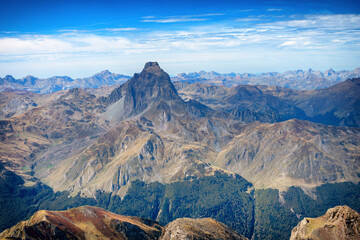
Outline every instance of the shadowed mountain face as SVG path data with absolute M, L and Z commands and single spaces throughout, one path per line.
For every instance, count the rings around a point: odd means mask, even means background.
M 350 79 L 329 88 L 319 90 L 305 91 L 298 91 L 284 88 L 268 86 L 258 86 L 242 85 L 231 88 L 217 86 L 197 84 L 175 84 L 181 97 L 187 100 L 193 99 L 198 101 L 217 110 L 216 116 L 224 117 L 230 120 L 238 120 L 247 123 L 257 121 L 273 123 L 294 118 L 330 125 L 356 127 L 360 127 L 360 78 Z
M 156 104 L 161 108 L 170 109 L 180 114 L 184 114 L 185 105 L 182 99 L 179 97 L 175 88 L 171 82 L 168 74 L 164 72 L 156 62 L 150 62 L 145 65 L 143 71 L 139 74 L 135 74 L 130 80 L 113 91 L 107 98 L 103 98 L 102 101 L 108 104 L 113 104 L 106 113 L 111 120 L 118 120 L 144 113 L 149 110 L 150 107 L 157 107 Z

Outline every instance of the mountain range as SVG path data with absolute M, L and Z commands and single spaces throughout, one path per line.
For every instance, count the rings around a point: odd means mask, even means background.
M 338 71 L 331 69 L 323 72 L 310 69 L 306 71 L 300 70 L 291 70 L 283 73 L 271 72 L 258 74 L 246 73 L 237 73 L 221 74 L 213 71 L 208 73 L 204 71 L 189 73 L 180 73 L 176 76 L 170 78 L 173 83 L 198 83 L 229 87 L 233 87 L 239 85 L 260 85 L 277 86 L 289 88 L 297 90 L 307 90 L 327 88 L 342 82 L 348 79 L 360 77 L 360 67 L 350 71 L 346 70 Z M 22 90 L 45 94 L 77 87 L 80 88 L 87 88 L 91 91 L 102 86 L 113 86 L 112 91 L 118 85 L 126 82 L 131 77 L 121 74 L 111 73 L 107 69 L 90 77 L 73 79 L 67 76 L 56 76 L 45 79 L 40 79 L 29 75 L 20 79 L 16 79 L 10 75 L 0 78 L 0 91 L 18 90 Z
M 325 88 L 330 87 L 348 79 L 360 77 L 360 68 L 356 68 L 351 71 L 345 70 L 335 71 L 331 68 L 323 72 L 310 69 L 306 71 L 302 70 L 292 70 L 281 73 L 275 72 L 270 72 L 258 74 L 246 73 L 235 73 L 221 74 L 213 71 L 209 72 L 202 71 L 190 73 L 181 73 L 171 79 L 175 82 L 181 82 L 196 83 L 209 84 L 221 86 L 232 87 L 238 85 L 260 85 L 277 86 L 300 90 L 322 89 Z
M 67 76 L 55 76 L 50 78 L 44 79 L 40 79 L 29 75 L 20 79 L 16 79 L 12 76 L 8 75 L 3 78 L 0 78 L 0 91 L 9 90 L 11 89 L 16 90 L 24 90 L 32 92 L 41 93 L 45 94 L 77 87 L 88 88 L 95 88 L 99 87 L 103 85 L 111 85 L 120 84 L 126 82 L 130 77 L 125 75 L 112 73 L 107 70 L 105 70 L 90 77 L 83 78 L 73 79 Z
M 101 207 L 116 213 L 153 219 L 164 225 L 178 218 L 187 217 L 210 217 L 225 223 L 245 237 L 255 239 L 287 239 L 301 216 L 314 217 L 324 213 L 328 208 L 346 204 L 359 212 L 360 182 L 360 123 L 359 106 L 360 78 L 349 79 L 329 88 L 314 90 L 294 90 L 282 87 L 241 85 L 229 88 L 222 86 L 183 82 L 172 83 L 170 76 L 155 62 L 148 62 L 141 72 L 111 91 L 107 89 L 91 92 L 86 89 L 75 88 L 47 94 L 40 94 L 16 90 L 0 92 L 1 117 L 0 126 L 0 184 L 4 186 L 0 192 L 0 200 L 4 207 L 0 215 L 3 230 L 18 221 L 30 216 L 37 210 L 60 210 L 87 204 Z M 284 222 L 280 224 L 273 222 L 274 214 Z M 20 202 L 25 205 L 27 210 L 16 209 Z M 17 212 L 12 218 L 7 217 L 8 211 Z

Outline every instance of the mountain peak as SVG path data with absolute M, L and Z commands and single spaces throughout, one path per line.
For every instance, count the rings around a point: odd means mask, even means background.
M 172 102 L 181 104 L 185 104 L 179 96 L 175 88 L 170 79 L 170 76 L 161 68 L 157 62 L 148 62 L 140 74 L 136 73 L 132 78 L 111 93 L 107 99 L 107 103 L 114 103 L 123 98 L 123 106 L 122 108 L 124 113 L 123 116 L 133 116 L 141 113 L 152 105 L 157 104 L 161 101 L 165 101 L 169 104 Z
M 108 70 L 104 70 L 99 73 L 102 75 L 111 75 L 112 73 Z
M 16 79 L 11 75 L 6 75 L 4 79 L 8 81 L 15 81 Z
M 150 68 L 159 68 L 160 70 L 160 67 L 158 63 L 156 62 L 147 62 L 145 65 L 144 70 Z
M 151 220 L 146 220 L 138 217 L 124 216 L 115 214 L 107 211 L 101 208 L 88 206 L 84 206 L 62 211 L 53 211 L 41 210 L 37 212 L 28 220 L 21 222 L 10 229 L 0 233 L 0 239 L 88 239 L 158 239 L 163 230 L 162 226 L 156 222 Z
M 167 78 L 168 74 L 161 68 L 157 62 L 147 62 L 144 67 L 143 71 L 140 74 L 141 77 L 144 78 L 150 78 L 162 76 L 162 77 Z M 170 78 L 169 76 L 169 80 L 170 82 Z M 135 75 L 137 75 L 136 73 Z

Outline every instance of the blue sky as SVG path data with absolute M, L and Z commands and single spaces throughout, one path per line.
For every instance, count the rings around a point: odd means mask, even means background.
M 48 77 L 56 75 L 68 75 L 75 78 L 88 76 L 105 69 L 118 73 L 131 74 L 140 71 L 146 61 L 158 61 L 167 72 L 173 75 L 178 73 L 204 70 L 222 72 L 248 72 L 257 73 L 271 71 L 283 71 L 293 69 L 309 69 L 324 70 L 331 68 L 338 70 L 360 68 L 360 1 L 279 1 L 216 1 L 212 0 L 202 1 L 159 1 L 80 1 L 0 0 L 0 76 L 11 74 L 18 78 L 29 74 L 39 77 Z

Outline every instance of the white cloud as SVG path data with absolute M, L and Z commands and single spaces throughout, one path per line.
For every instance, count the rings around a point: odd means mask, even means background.
M 223 13 L 207 13 L 205 14 L 183 15 L 177 16 L 155 17 L 157 16 L 145 16 L 141 22 L 163 23 L 168 23 L 187 22 L 191 22 L 206 21 L 210 19 L 206 18 L 203 17 L 219 16 L 224 15 Z
M 137 31 L 141 29 L 135 28 L 127 27 L 125 28 L 107 28 L 103 29 L 103 30 L 115 32 L 119 32 L 126 31 L 124 32 L 129 31 Z
M 328 15 L 309 15 L 304 17 L 304 19 L 292 20 L 279 22 L 275 23 L 275 25 L 291 27 L 302 28 L 333 29 L 333 30 L 346 29 L 350 29 L 357 28 L 357 26 L 360 26 L 360 14 L 330 14 L 332 15 L 326 14 Z
M 205 21 L 209 19 L 203 18 L 189 18 L 183 17 L 185 18 L 174 18 L 156 19 L 145 19 L 140 22 L 145 22 L 162 23 L 168 23 L 185 22 L 190 22 Z
M 96 64 L 101 66 L 135 62 L 140 65 L 140 61 L 153 60 L 173 63 L 177 62 L 184 67 L 187 61 L 189 66 L 197 66 L 201 63 L 206 65 L 206 59 L 215 63 L 217 59 L 231 64 L 236 63 L 246 64 L 245 59 L 251 57 L 253 72 L 255 72 L 256 62 L 260 66 L 270 66 L 269 60 L 277 56 L 282 60 L 277 62 L 284 64 L 284 69 L 291 69 L 290 63 L 307 64 L 314 69 L 318 62 L 328 63 L 329 61 L 338 62 L 337 57 L 350 64 L 360 65 L 360 48 L 359 44 L 360 32 L 357 28 L 360 24 L 360 15 L 309 15 L 290 20 L 267 23 L 255 22 L 246 27 L 233 27 L 238 22 L 213 24 L 202 24 L 202 26 L 190 27 L 185 30 L 152 31 L 129 27 L 109 28 L 90 31 L 72 30 L 63 31 L 53 35 L 15 35 L 11 37 L 0 38 L 0 73 L 8 74 L 7 69 L 17 69 L 11 65 L 24 67 L 29 62 L 33 68 L 36 62 L 43 68 L 56 65 L 69 67 L 70 63 L 79 65 L 87 63 L 92 74 Z M 158 18 L 154 16 L 143 17 L 143 20 L 156 21 L 164 20 L 170 21 L 197 19 L 203 19 L 205 15 L 193 15 L 191 16 L 175 16 L 167 18 Z M 224 70 L 226 65 L 222 64 Z M 106 31 L 111 32 L 110 36 Z M 132 72 L 123 72 L 129 74 Z
M 277 11 L 281 11 L 284 9 L 276 8 L 270 8 L 265 11 L 267 11 L 272 12 Z

